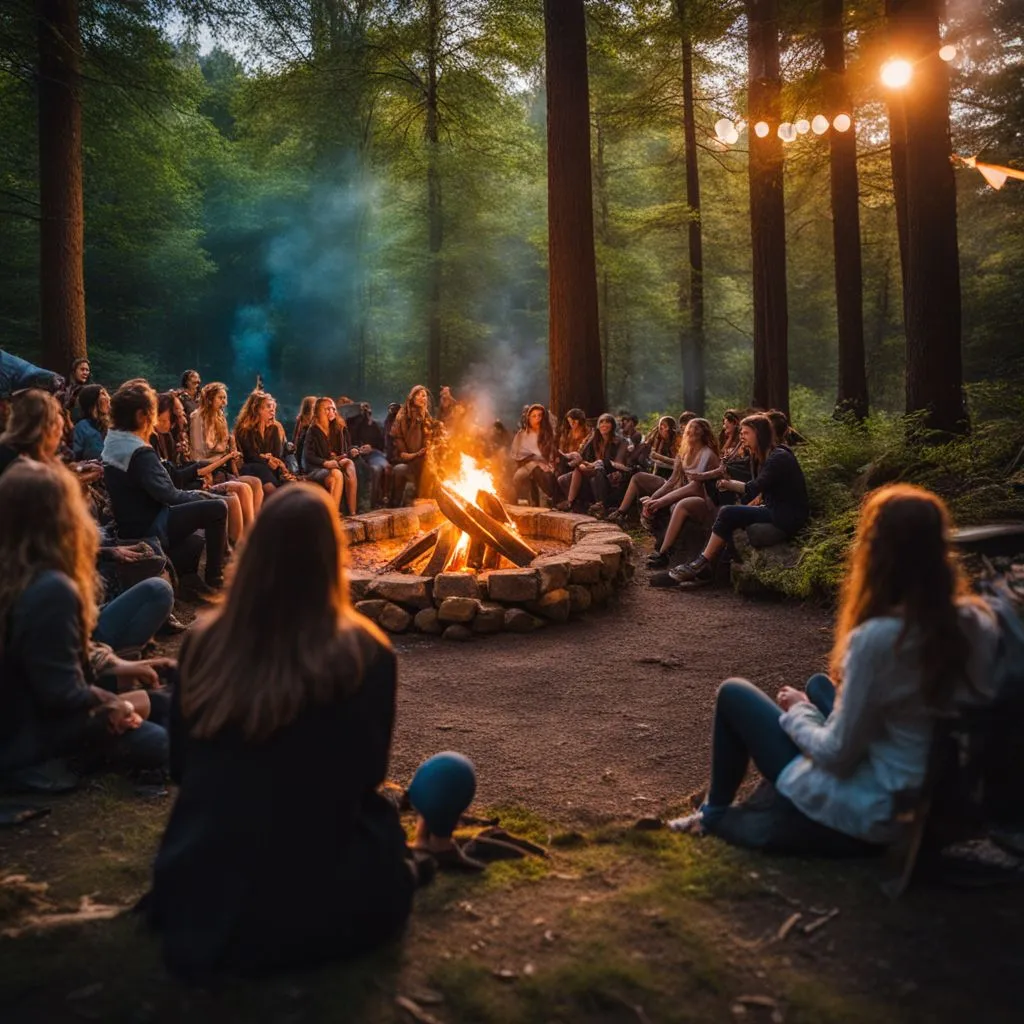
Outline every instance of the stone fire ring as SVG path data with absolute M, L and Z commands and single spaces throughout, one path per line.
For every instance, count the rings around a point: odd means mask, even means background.
M 538 556 L 529 567 L 480 572 L 464 571 L 442 573 L 433 578 L 408 574 L 353 570 L 349 572 L 351 598 L 357 610 L 391 633 L 418 632 L 461 641 L 504 631 L 527 634 L 550 622 L 565 623 L 571 616 L 607 604 L 619 588 L 633 578 L 632 540 L 620 527 L 585 516 L 530 507 L 508 506 L 509 514 L 524 538 L 544 538 L 570 544 L 566 551 Z M 443 519 L 434 501 L 418 501 L 413 507 L 370 512 L 343 520 L 342 527 L 350 546 L 390 539 L 411 537 L 438 525 Z

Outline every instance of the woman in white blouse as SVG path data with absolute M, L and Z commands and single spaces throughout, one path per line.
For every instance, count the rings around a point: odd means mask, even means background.
M 849 837 L 881 845 L 898 838 L 893 802 L 897 793 L 918 788 L 924 782 L 935 718 L 959 703 L 982 701 L 990 696 L 999 633 L 994 616 L 982 601 L 970 595 L 968 583 L 951 548 L 949 514 L 939 497 L 910 485 L 892 485 L 870 494 L 863 507 L 846 577 L 831 660 L 833 682 L 823 675 L 814 676 L 803 691 L 783 686 L 775 702 L 745 680 L 729 680 L 719 689 L 714 720 L 711 785 L 700 811 L 668 823 L 673 830 L 692 833 L 712 832 L 736 795 L 751 759 L 765 778 L 806 817 Z

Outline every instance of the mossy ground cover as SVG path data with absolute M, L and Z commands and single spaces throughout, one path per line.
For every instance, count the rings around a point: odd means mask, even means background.
M 766 858 L 707 841 L 609 824 L 586 832 L 566 831 L 520 808 L 497 808 L 504 827 L 547 845 L 550 857 L 498 863 L 480 877 L 443 875 L 418 895 L 414 917 L 403 940 L 359 961 L 276 978 L 226 982 L 214 989 L 184 989 L 163 971 L 157 943 L 129 913 L 112 920 L 0 938 L 0 1018 L 5 1021 L 208 1022 L 416 1021 L 504 1024 L 535 1022 L 838 1021 L 1010 1020 L 1017 1000 L 1012 963 L 1024 899 L 1020 891 L 966 894 L 921 887 L 893 906 L 877 890 L 878 863 L 825 864 Z M 0 930 L 18 929 L 42 899 L 53 909 L 74 909 L 85 894 L 97 902 L 130 906 L 146 888 L 150 862 L 167 813 L 167 801 L 142 802 L 117 782 L 108 783 L 57 802 L 49 820 L 0 836 L 2 875 L 23 874 L 49 888 L 43 897 L 17 885 L 0 886 Z M 316 899 L 316 879 L 293 879 L 297 899 Z M 836 908 L 840 913 L 809 934 L 801 930 Z M 783 940 L 779 928 L 796 913 L 802 916 Z

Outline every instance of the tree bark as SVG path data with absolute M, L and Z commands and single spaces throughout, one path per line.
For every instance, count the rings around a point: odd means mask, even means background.
M 428 0 L 427 25 L 428 30 L 426 100 L 426 137 L 428 152 L 428 221 L 429 243 L 428 298 L 428 387 L 435 397 L 439 394 L 441 385 L 441 356 L 442 344 L 441 301 L 443 232 L 441 179 L 439 163 L 438 98 L 438 64 L 440 40 L 440 0 Z
M 77 0 L 37 0 L 37 31 L 39 64 L 38 103 L 40 207 L 40 329 L 44 363 L 50 368 L 65 373 L 73 360 L 87 355 L 84 279 L 84 225 L 82 177 L 81 85 L 80 76 L 81 46 Z
M 596 145 L 596 162 L 594 168 L 594 180 L 599 217 L 597 227 L 598 237 L 603 247 L 603 254 L 606 260 L 611 246 L 609 206 L 606 171 L 604 155 L 604 134 L 599 116 L 595 119 Z M 605 262 L 600 271 L 599 321 L 600 343 L 602 358 L 602 391 L 607 397 L 610 354 L 611 322 L 611 288 L 610 275 Z
M 830 131 L 830 176 L 838 334 L 838 388 L 836 408 L 837 415 L 853 414 L 859 421 L 868 414 L 868 394 L 865 359 L 862 261 L 855 129 L 852 125 L 846 132 Z M 822 0 L 822 40 L 824 53 L 826 100 L 830 119 L 843 112 L 852 116 L 852 105 L 845 75 L 845 43 L 843 27 L 843 0 Z
M 886 12 L 890 38 L 900 54 L 913 63 L 915 75 L 902 94 L 905 146 L 903 169 L 906 193 L 906 237 L 903 255 L 904 313 L 907 344 L 906 412 L 924 412 L 929 428 L 957 433 L 966 429 L 967 419 L 963 393 L 961 338 L 961 302 L 957 224 L 957 202 L 954 172 L 950 161 L 949 84 L 947 65 L 937 56 L 940 45 L 938 0 L 887 0 Z
M 550 406 L 559 417 L 573 407 L 580 407 L 590 416 L 598 415 L 604 408 L 603 375 L 600 345 L 594 236 L 586 30 L 583 0 L 545 0 L 548 161 L 549 278 L 549 352 Z
M 683 0 L 677 1 L 682 31 L 683 108 L 687 203 L 690 216 L 688 227 L 688 282 L 680 282 L 680 305 L 689 304 L 689 323 L 682 325 L 680 334 L 683 380 L 684 406 L 702 416 L 705 412 L 706 390 L 703 258 L 700 187 L 699 182 L 693 76 L 692 42 Z
M 749 82 L 748 93 L 750 210 L 753 260 L 754 354 L 754 406 L 788 411 L 789 397 L 788 372 L 788 323 L 785 222 L 782 143 L 776 132 L 779 122 L 781 83 L 778 31 L 778 0 L 747 0 Z M 770 130 L 764 138 L 757 137 L 753 126 L 760 121 L 766 121 Z

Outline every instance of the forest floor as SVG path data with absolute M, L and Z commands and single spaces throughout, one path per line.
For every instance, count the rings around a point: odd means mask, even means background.
M 270 980 L 226 983 L 215 990 L 184 989 L 169 979 L 160 963 L 158 945 L 130 915 L 69 927 L 19 930 L 42 905 L 74 911 L 86 896 L 97 904 L 128 907 L 144 892 L 170 800 L 141 800 L 123 780 L 104 779 L 71 796 L 50 800 L 51 816 L 0 836 L 0 876 L 24 875 L 27 881 L 0 885 L 0 941 L 0 1017 L 5 1023 L 50 1021 L 163 1022 L 265 1021 L 298 1024 L 315 1021 L 650 1024 L 673 1021 L 789 1022 L 1018 1020 L 1023 890 L 960 891 L 919 884 L 893 905 L 878 891 L 879 863 L 827 863 L 775 858 L 733 850 L 716 841 L 632 830 L 636 818 L 679 811 L 706 780 L 711 716 L 716 686 L 729 675 L 747 676 L 772 693 L 783 683 L 798 683 L 823 665 L 830 639 L 830 615 L 817 606 L 746 601 L 725 589 L 665 593 L 647 587 L 643 568 L 613 609 L 529 636 L 500 636 L 462 645 L 424 638 L 399 638 L 400 698 L 392 762 L 393 778 L 407 781 L 419 760 L 440 749 L 458 749 L 473 758 L 479 775 L 476 810 L 501 816 L 503 827 L 546 844 L 551 856 L 492 865 L 482 877 L 441 876 L 420 895 L 404 940 L 358 962 Z M 296 880 L 296 898 L 316 898 L 315 880 Z

